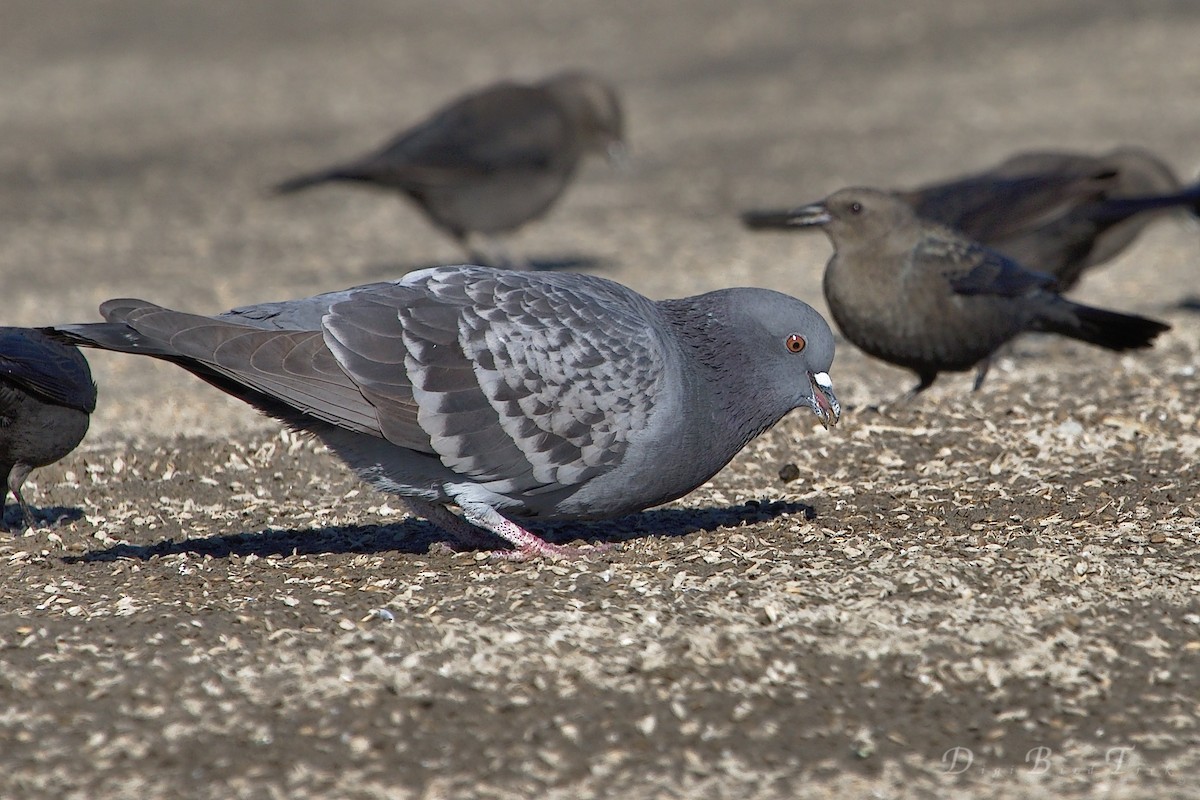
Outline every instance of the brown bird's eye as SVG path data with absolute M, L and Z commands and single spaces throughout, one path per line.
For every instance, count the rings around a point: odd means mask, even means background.
M 849 210 L 851 214 L 857 215 L 861 213 L 863 209 L 862 203 L 857 202 L 852 202 L 849 207 Z
M 785 344 L 789 352 L 794 353 L 800 353 L 805 349 L 807 343 L 804 337 L 798 334 L 791 334 L 786 340 Z

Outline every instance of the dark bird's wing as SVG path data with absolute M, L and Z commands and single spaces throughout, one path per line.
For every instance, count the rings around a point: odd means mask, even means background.
M 444 109 L 428 121 L 404 133 L 357 166 L 377 180 L 431 185 L 456 181 L 466 177 L 515 170 L 545 170 L 576 149 L 567 118 L 543 88 L 504 85 L 473 95 Z
M 965 295 L 987 295 L 1012 298 L 1055 287 L 1055 276 L 1025 268 L 997 252 L 965 239 L 954 237 L 929 236 L 917 247 L 917 258 L 934 260 L 941 264 L 954 265 L 942 271 L 955 293 Z
M 89 414 L 95 410 L 96 391 L 86 359 L 76 348 L 58 342 L 35 330 L 8 327 L 0 329 L 0 378 L 55 404 L 75 409 Z
M 1081 205 L 1102 199 L 1110 188 L 1115 173 L 1110 170 L 1089 174 L 1047 172 L 1008 176 L 985 174 L 945 184 L 934 185 L 903 194 L 920 217 L 956 229 L 972 239 L 983 242 L 1000 242 L 1009 237 L 1026 233 L 1062 217 Z
M 479 482 L 498 482 L 497 491 L 545 492 L 584 481 L 618 463 L 631 439 L 644 429 L 663 388 L 666 353 L 644 314 L 654 306 L 609 281 L 575 275 L 537 276 L 480 269 L 430 270 L 414 283 L 403 282 L 368 293 L 359 293 L 333 306 L 326 322 L 329 347 L 365 396 L 378 408 L 381 428 L 391 441 L 407 439 L 415 427 L 425 433 L 444 465 Z
M 501 83 L 448 105 L 427 120 L 403 132 L 375 152 L 358 159 L 284 181 L 275 187 L 276 192 L 291 193 L 330 181 L 364 182 L 414 191 L 450 186 L 490 176 L 496 173 L 551 170 L 560 165 L 572 166 L 582 147 L 565 114 L 546 89 Z
M 1186 187 L 1174 193 L 1139 196 L 1125 196 L 1109 198 L 1087 209 L 1088 217 L 1100 224 L 1106 223 L 1113 224 L 1140 213 L 1183 207 L 1194 215 L 1200 216 L 1200 182 Z

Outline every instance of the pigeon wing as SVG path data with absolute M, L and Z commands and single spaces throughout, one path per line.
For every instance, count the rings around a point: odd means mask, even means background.
M 654 306 L 606 280 L 579 276 L 543 276 L 460 268 L 426 273 L 415 283 L 399 283 L 334 304 L 326 320 L 327 343 L 344 369 L 380 411 L 380 427 L 391 441 L 411 437 L 416 426 L 449 469 L 501 492 L 538 493 L 581 483 L 618 464 L 632 438 L 645 428 L 663 379 L 665 351 L 648 316 Z
M 381 436 L 376 410 L 325 347 L 322 331 L 264 330 L 220 318 L 188 314 L 141 301 L 119 300 L 106 302 L 100 309 L 108 321 L 124 325 L 73 326 L 74 330 L 108 348 L 151 355 L 176 362 L 210 381 L 215 375 L 217 386 L 276 415 L 281 405 L 310 417 L 353 431 Z M 112 338 L 100 338 L 111 330 Z
M 356 292 L 371 291 L 389 284 L 384 282 L 379 282 L 327 293 L 301 299 L 242 306 L 222 313 L 217 317 L 261 329 L 321 331 L 322 319 L 333 304 L 347 298 Z

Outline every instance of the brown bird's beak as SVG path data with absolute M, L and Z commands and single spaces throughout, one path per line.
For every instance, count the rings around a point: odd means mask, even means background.
M 831 221 L 832 217 L 827 207 L 822 203 L 815 203 L 794 209 L 790 212 L 786 224 L 790 227 L 808 227 L 825 225 Z
M 768 210 L 751 210 L 742 212 L 741 219 L 745 227 L 754 230 L 784 229 L 790 227 L 793 214 L 793 209 L 772 209 Z
M 840 405 L 833 391 L 833 386 L 828 374 L 824 372 L 813 373 L 809 371 L 809 378 L 812 390 L 810 405 L 814 413 L 826 429 L 837 424 L 840 418 Z
M 741 214 L 742 223 L 748 228 L 754 230 L 786 229 L 791 228 L 817 226 L 828 223 L 831 218 L 824 204 L 818 203 L 797 208 L 789 209 L 750 210 Z

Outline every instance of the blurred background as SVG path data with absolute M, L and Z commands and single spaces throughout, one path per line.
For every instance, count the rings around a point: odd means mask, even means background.
M 202 313 L 397 277 L 415 267 L 463 261 L 461 250 L 408 204 L 381 193 L 334 186 L 283 199 L 268 191 L 281 178 L 370 150 L 465 91 L 505 78 L 536 79 L 572 66 L 591 70 L 614 83 L 624 99 L 631 159 L 624 171 L 588 160 L 560 204 L 506 242 L 511 249 L 536 259 L 593 258 L 591 270 L 659 298 L 732 285 L 769 285 L 824 308 L 819 279 L 830 248 L 823 235 L 748 234 L 736 217 L 742 208 L 807 203 L 849 184 L 906 187 L 990 166 L 1016 150 L 1035 148 L 1099 151 L 1128 143 L 1152 149 L 1189 181 L 1200 171 L 1200 5 L 1192 0 L 983 0 L 740 2 L 509 2 L 373 0 L 238 2 L 4 0 L 0 6 L 0 272 L 3 324 L 33 325 L 92 320 L 102 299 L 131 295 Z M 105 353 L 89 354 L 102 394 L 90 441 L 110 436 L 275 426 L 170 366 Z M 1088 276 L 1077 296 L 1159 316 L 1196 287 L 1200 242 L 1196 226 L 1160 223 L 1115 263 Z M 908 377 L 846 348 L 834 371 L 847 402 L 909 384 Z

